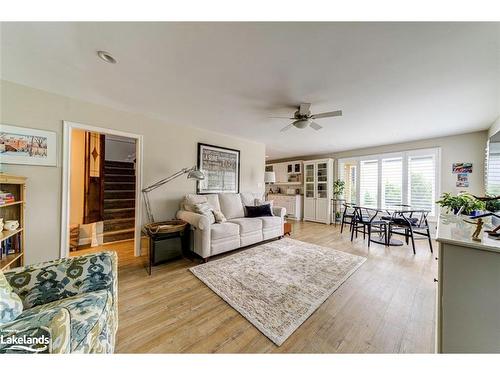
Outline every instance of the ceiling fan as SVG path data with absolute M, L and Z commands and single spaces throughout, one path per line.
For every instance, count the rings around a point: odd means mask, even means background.
M 281 129 L 281 132 L 287 131 L 289 129 L 293 126 L 299 129 L 303 129 L 309 126 L 310 127 L 315 130 L 319 130 L 323 127 L 312 120 L 322 118 L 342 116 L 342 111 L 340 110 L 335 111 L 316 114 L 311 114 L 310 108 L 311 104 L 309 103 L 302 103 L 294 114 L 294 117 L 269 117 L 272 118 L 281 118 L 285 119 L 296 120 L 290 124 Z

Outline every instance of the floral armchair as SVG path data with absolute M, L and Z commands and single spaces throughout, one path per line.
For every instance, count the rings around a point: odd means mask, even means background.
M 36 352 L 41 351 L 51 353 L 113 353 L 118 322 L 117 305 L 117 257 L 115 252 L 102 252 L 82 256 L 66 258 L 44 263 L 17 268 L 4 272 L 5 278 L 15 294 L 19 295 L 24 309 L 14 320 L 0 324 L 0 334 L 3 342 L 0 342 L 0 353 Z M 34 346 L 20 345 L 14 339 L 20 337 L 43 338 L 49 345 L 40 345 L 40 340 Z

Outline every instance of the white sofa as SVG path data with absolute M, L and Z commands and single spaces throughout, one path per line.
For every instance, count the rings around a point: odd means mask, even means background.
M 273 207 L 273 216 L 258 217 L 254 218 L 245 217 L 245 206 L 255 206 L 255 199 L 262 199 L 262 194 L 246 193 L 218 193 L 220 194 L 187 195 L 181 204 L 181 208 L 177 213 L 177 218 L 186 221 L 192 226 L 194 235 L 194 251 L 206 261 L 209 257 L 263 241 L 283 236 L 285 209 L 281 207 Z M 192 202 L 198 199 L 202 202 L 205 198 L 214 210 L 220 210 L 228 221 L 221 223 L 215 223 L 213 219 L 205 215 L 192 212 L 187 202 Z

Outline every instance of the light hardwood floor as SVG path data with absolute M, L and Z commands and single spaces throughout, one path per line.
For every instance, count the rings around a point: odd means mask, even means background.
M 176 353 L 183 352 L 206 353 L 218 352 L 227 353 L 241 352 L 248 353 L 278 352 L 331 353 L 429 353 L 434 351 L 435 297 L 435 284 L 433 280 L 437 271 L 437 262 L 429 250 L 427 241 L 417 241 L 417 255 L 413 255 L 409 246 L 387 248 L 373 243 L 369 250 L 361 236 L 351 244 L 348 233 L 340 234 L 339 228 L 322 224 L 294 222 L 292 238 L 321 245 L 367 257 L 367 261 L 294 332 L 281 347 L 277 347 L 250 323 L 189 272 L 188 268 L 195 265 L 200 261 L 184 259 L 155 267 L 150 278 L 146 271 L 146 257 L 134 258 L 131 244 L 127 242 L 104 246 L 119 251 L 119 326 L 116 353 Z

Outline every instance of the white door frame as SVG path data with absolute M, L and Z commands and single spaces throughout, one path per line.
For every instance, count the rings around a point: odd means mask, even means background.
M 70 166 L 71 156 L 71 140 L 72 130 L 76 129 L 105 134 L 121 136 L 136 139 L 136 176 L 135 219 L 134 252 L 135 256 L 141 256 L 141 241 L 142 201 L 141 197 L 142 183 L 142 174 L 143 139 L 142 135 L 125 132 L 112 129 L 98 127 L 69 121 L 63 121 L 63 160 L 62 193 L 61 223 L 60 256 L 63 258 L 69 256 L 69 229 L 70 207 L 70 184 L 71 170 Z

